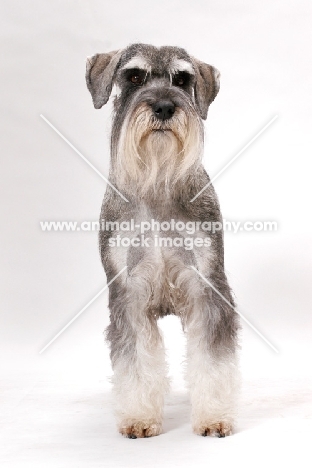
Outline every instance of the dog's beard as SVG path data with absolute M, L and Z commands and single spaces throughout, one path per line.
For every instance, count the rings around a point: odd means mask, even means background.
M 113 163 L 113 170 L 115 178 L 115 182 L 129 193 L 145 196 L 149 194 L 170 193 L 175 187 L 177 183 L 183 181 L 191 170 L 196 170 L 201 159 L 203 146 L 203 130 L 202 123 L 197 114 L 192 109 L 187 115 L 182 109 L 177 109 L 173 117 L 163 122 L 154 117 L 150 107 L 146 105 L 139 105 L 133 115 L 125 121 L 120 134 L 119 143 Z

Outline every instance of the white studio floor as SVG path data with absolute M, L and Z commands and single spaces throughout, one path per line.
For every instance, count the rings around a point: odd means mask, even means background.
M 233 463 L 237 466 L 247 467 L 252 466 L 282 467 L 293 466 L 310 467 L 312 462 L 310 443 L 312 432 L 312 378 L 300 364 L 300 349 L 290 357 L 285 349 L 283 355 L 276 355 L 250 331 L 244 329 L 242 359 L 243 384 L 239 416 L 235 433 L 230 437 L 223 439 L 196 436 L 192 434 L 189 420 L 190 406 L 179 363 L 184 339 L 178 330 L 170 330 L 172 324 L 169 320 L 163 327 L 167 344 L 168 335 L 174 345 L 168 346 L 172 390 L 166 401 L 164 427 L 164 434 L 154 438 L 137 440 L 125 439 L 116 432 L 112 408 L 111 388 L 107 377 L 110 373 L 108 365 L 108 351 L 100 340 L 89 348 L 89 364 L 82 359 L 80 368 L 76 361 L 80 359 L 79 352 L 75 358 L 68 349 L 69 358 L 62 347 L 67 340 L 55 346 L 39 365 L 25 366 L 24 370 L 3 372 L 5 376 L 1 384 L 1 440 L 1 467 L 67 467 L 172 467 L 213 466 L 224 467 Z M 97 358 L 103 354 L 103 363 Z M 305 354 L 309 347 L 303 346 Z

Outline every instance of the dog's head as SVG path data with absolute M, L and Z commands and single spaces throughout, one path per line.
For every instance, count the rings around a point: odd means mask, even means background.
M 206 119 L 209 106 L 219 91 L 219 73 L 217 69 L 192 57 L 183 49 L 169 46 L 157 48 L 153 46 L 142 44 L 134 44 L 122 50 L 101 54 L 97 54 L 87 60 L 86 81 L 96 109 L 101 108 L 109 99 L 113 86 L 116 85 L 117 93 L 114 102 L 115 112 L 112 135 L 112 164 L 123 167 L 120 183 L 124 185 L 132 181 L 141 187 L 143 193 L 151 186 L 155 187 L 156 181 L 165 180 L 166 184 L 176 182 L 200 159 L 203 140 L 203 132 L 202 119 Z M 115 172 L 120 172 L 116 166 Z M 128 182 L 124 176 L 128 176 Z
M 98 109 L 108 102 L 114 82 L 118 85 L 123 95 L 123 104 L 142 88 L 152 86 L 174 87 L 190 96 L 202 119 L 206 119 L 209 106 L 216 96 L 219 90 L 219 80 L 220 74 L 217 69 L 190 56 L 184 49 L 175 47 L 163 47 L 157 48 L 153 46 L 142 44 L 134 44 L 122 50 L 107 53 L 97 54 L 87 59 L 86 78 L 88 88 L 92 96 L 95 108 Z

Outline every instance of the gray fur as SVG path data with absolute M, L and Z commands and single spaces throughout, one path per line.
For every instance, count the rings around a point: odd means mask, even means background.
M 131 411 L 124 402 L 124 409 L 119 410 L 119 429 L 122 434 L 132 437 L 158 434 L 150 428 L 161 424 L 152 399 L 142 395 L 149 388 L 166 388 L 162 342 L 157 327 L 157 319 L 171 313 L 179 316 L 189 337 L 189 350 L 196 349 L 197 333 L 201 344 L 204 361 L 206 356 L 218 366 L 231 360 L 236 354 L 237 343 L 238 317 L 231 307 L 194 272 L 192 265 L 234 306 L 234 301 L 224 271 L 223 231 L 210 235 L 211 245 L 209 251 L 201 250 L 188 251 L 183 248 L 165 247 L 160 251 L 139 247 L 120 247 L 118 251 L 110 246 L 109 241 L 116 232 L 100 231 L 100 250 L 102 262 L 109 282 L 127 263 L 128 269 L 110 285 L 109 292 L 110 324 L 107 330 L 107 339 L 110 344 L 112 364 L 115 371 L 115 386 L 120 402 L 125 398 L 121 384 L 127 372 L 129 385 L 136 375 L 138 390 L 129 389 L 137 399 L 137 413 Z M 212 184 L 192 203 L 190 201 L 210 180 L 200 160 L 200 146 L 198 142 L 198 157 L 178 179 L 172 182 L 168 192 L 164 183 L 168 166 L 160 167 L 154 185 L 144 193 L 130 181 L 120 185 L 120 170 L 128 171 L 126 163 L 122 167 L 117 164 L 121 137 L 132 126 L 124 123 L 143 105 L 149 109 L 162 99 L 167 99 L 191 122 L 203 141 L 203 127 L 201 119 L 205 119 L 209 106 L 217 94 L 219 87 L 217 82 L 218 72 L 215 68 L 192 57 L 183 49 L 175 47 L 156 47 L 143 44 L 134 44 L 121 51 L 95 55 L 88 61 L 86 79 L 95 107 L 99 108 L 107 102 L 114 82 L 121 92 L 114 100 L 114 112 L 111 139 L 111 157 L 110 180 L 115 187 L 126 196 L 129 202 L 124 201 L 111 187 L 107 186 L 101 212 L 101 219 L 120 222 L 134 219 L 136 223 L 153 218 L 160 222 L 172 219 L 186 221 L 222 221 L 218 200 Z M 223 435 L 222 428 L 232 424 L 232 410 L 224 410 L 224 414 L 230 414 L 227 418 L 217 410 L 227 402 L 217 400 L 216 395 L 207 395 L 207 399 L 216 400 L 216 415 L 209 413 L 204 422 L 199 422 L 201 410 L 195 410 L 193 426 L 195 432 L 211 433 L 215 430 Z M 141 86 L 135 86 L 129 80 L 127 65 L 133 58 L 146 64 L 146 73 Z M 162 123 L 150 112 L 147 131 L 172 131 L 177 123 L 176 116 Z M 189 71 L 182 88 L 175 83 L 176 75 L 172 72 L 175 63 L 184 63 Z M 144 369 L 154 367 L 159 369 L 150 383 L 140 372 Z M 235 386 L 233 378 L 229 384 L 230 389 Z M 138 416 L 140 410 L 146 417 Z M 133 237 L 140 237 L 137 231 Z
M 120 52 L 114 50 L 113 52 L 101 54 L 97 54 L 87 60 L 86 73 L 86 80 L 88 88 L 92 96 L 94 106 L 97 110 L 107 103 L 111 93 L 116 68 L 120 58 Z

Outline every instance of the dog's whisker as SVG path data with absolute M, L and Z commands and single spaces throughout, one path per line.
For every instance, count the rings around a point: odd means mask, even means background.
M 138 153 L 136 153 L 135 156 L 148 168 L 147 164 L 145 163 Z

